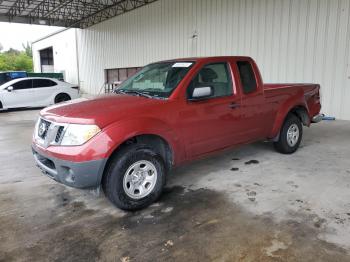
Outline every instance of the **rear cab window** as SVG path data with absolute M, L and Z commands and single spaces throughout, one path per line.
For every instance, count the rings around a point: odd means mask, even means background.
M 248 61 L 237 61 L 237 65 L 243 92 L 245 94 L 249 94 L 253 93 L 257 91 L 258 87 L 256 79 L 253 68 L 250 62 Z

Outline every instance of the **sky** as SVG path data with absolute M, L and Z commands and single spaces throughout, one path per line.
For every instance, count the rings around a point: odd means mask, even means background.
M 11 48 L 17 49 L 19 50 L 23 50 L 22 43 L 32 42 L 38 39 L 61 29 L 61 27 L 48 26 L 38 25 L 33 25 L 13 23 L 0 22 L 0 42 L 3 47 L 3 52 Z

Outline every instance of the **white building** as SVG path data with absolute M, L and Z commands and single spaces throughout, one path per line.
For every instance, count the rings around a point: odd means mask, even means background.
M 76 36 L 78 32 L 77 29 L 70 29 L 68 30 L 63 30 L 40 39 L 32 43 L 33 57 L 34 67 L 34 72 L 48 72 L 63 73 L 64 75 L 65 81 L 75 84 L 79 83 L 78 59 L 77 50 L 77 45 Z
M 124 79 L 139 67 L 151 62 L 172 58 L 197 56 L 240 55 L 252 56 L 260 67 L 265 82 L 312 82 L 321 83 L 323 112 L 338 118 L 350 120 L 350 0 L 344 0 L 160 0 L 84 29 L 69 29 L 34 42 L 33 47 L 35 71 L 51 70 L 65 73 L 66 81 L 79 84 L 86 93 L 98 93 L 102 85 L 107 81 L 111 82 Z M 53 66 L 48 68 L 40 62 L 40 51 L 51 47 L 53 54 Z

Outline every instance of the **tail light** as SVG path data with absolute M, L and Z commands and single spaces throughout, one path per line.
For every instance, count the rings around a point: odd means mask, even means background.
M 314 99 L 316 103 L 320 103 L 321 101 L 320 86 L 321 85 L 317 85 L 317 89 L 316 92 L 313 97 L 314 97 Z
M 314 95 L 316 96 L 314 96 L 316 103 L 320 103 L 321 101 L 321 97 L 319 91 Z
M 74 86 L 70 88 L 77 90 L 79 94 L 80 92 L 80 87 L 78 86 Z

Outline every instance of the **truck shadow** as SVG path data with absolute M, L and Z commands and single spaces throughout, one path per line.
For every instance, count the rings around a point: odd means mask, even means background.
M 6 109 L 2 109 L 0 110 L 0 114 L 8 113 L 13 112 L 19 112 L 26 111 L 39 110 L 44 108 L 46 107 L 25 107 L 23 108 L 16 108 Z
M 237 164 L 244 165 L 245 163 L 250 164 L 258 164 L 260 160 L 266 153 L 271 154 L 279 154 L 274 150 L 273 143 L 267 142 L 257 142 L 252 144 L 247 145 L 243 145 L 235 148 L 226 150 L 220 153 L 211 155 L 193 162 L 187 163 L 184 165 L 176 168 L 171 172 L 170 177 L 170 181 L 176 182 L 176 177 L 184 175 L 188 175 L 188 170 L 191 170 L 191 173 L 199 173 L 202 175 L 208 174 L 214 172 L 219 172 L 225 170 L 230 170 L 233 165 Z

